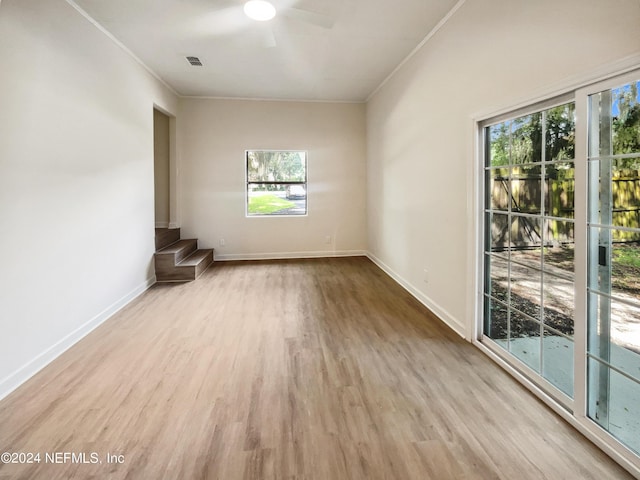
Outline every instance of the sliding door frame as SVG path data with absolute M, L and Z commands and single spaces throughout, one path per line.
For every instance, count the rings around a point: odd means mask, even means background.
M 474 117 L 474 165 L 475 213 L 474 252 L 475 256 L 474 323 L 472 327 L 472 342 L 506 370 L 562 417 L 636 477 L 640 479 L 640 457 L 588 417 L 587 364 L 587 297 L 588 273 L 587 269 L 588 245 L 587 239 L 588 201 L 588 144 L 589 112 L 588 105 L 589 95 L 640 80 L 640 70 L 637 64 L 593 79 L 580 82 L 572 87 L 557 91 L 528 103 L 523 103 L 511 109 L 506 108 L 499 112 Z M 575 171 L 574 214 L 575 264 L 574 371 L 574 396 L 570 398 L 523 364 L 511 358 L 510 354 L 483 335 L 484 310 L 485 190 L 485 159 L 486 149 L 484 129 L 488 125 L 564 103 L 570 101 L 575 102 Z

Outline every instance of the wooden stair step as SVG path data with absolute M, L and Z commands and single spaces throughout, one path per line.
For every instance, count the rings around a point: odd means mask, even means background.
M 170 245 L 165 247 L 157 252 L 156 251 L 156 255 L 161 257 L 164 256 L 173 256 L 174 264 L 178 263 L 187 257 L 197 249 L 197 239 L 181 239 Z
M 213 249 L 198 249 L 186 258 L 177 264 L 177 266 L 195 266 L 202 262 L 206 260 L 206 258 L 212 254 Z
M 213 262 L 213 249 L 202 249 L 197 250 L 170 269 L 157 270 L 156 274 L 156 278 L 158 282 L 185 281 L 189 281 L 194 280 L 204 272 Z
M 214 261 L 214 249 L 199 249 L 181 263 L 180 265 L 187 263 L 190 266 L 194 266 L 194 279 L 200 276 Z

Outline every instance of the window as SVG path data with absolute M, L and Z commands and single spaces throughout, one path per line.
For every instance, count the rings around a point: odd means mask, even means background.
M 307 215 L 307 153 L 303 151 L 287 151 L 247 150 L 246 155 L 246 210 L 247 216 L 284 216 Z
M 578 89 L 564 98 L 480 123 L 482 144 L 482 243 L 479 260 L 482 297 L 482 343 L 556 400 L 593 439 L 601 440 L 615 457 L 640 468 L 640 70 Z

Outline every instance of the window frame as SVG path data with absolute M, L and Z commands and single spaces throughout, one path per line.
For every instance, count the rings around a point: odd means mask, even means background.
M 244 154 L 245 188 L 245 218 L 288 218 L 305 217 L 309 215 L 308 190 L 308 180 L 309 176 L 308 172 L 309 158 L 309 154 L 307 150 L 295 149 L 245 149 Z M 291 152 L 304 154 L 304 181 L 249 181 L 249 152 Z M 264 214 L 259 213 L 255 214 L 249 213 L 249 199 L 250 185 L 281 185 L 285 186 L 296 185 L 302 185 L 305 190 L 305 213 L 279 214 L 270 213 Z

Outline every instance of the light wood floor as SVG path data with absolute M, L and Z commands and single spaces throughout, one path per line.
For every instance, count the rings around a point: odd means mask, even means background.
M 217 263 L 195 282 L 179 285 L 156 285 L 0 403 L 0 452 L 66 452 L 98 454 L 102 464 L 41 464 L 0 466 L 0 478 L 219 479 L 510 479 L 617 479 L 632 478 L 475 348 L 456 336 L 366 258 Z M 124 455 L 123 464 L 106 463 L 105 454 Z

